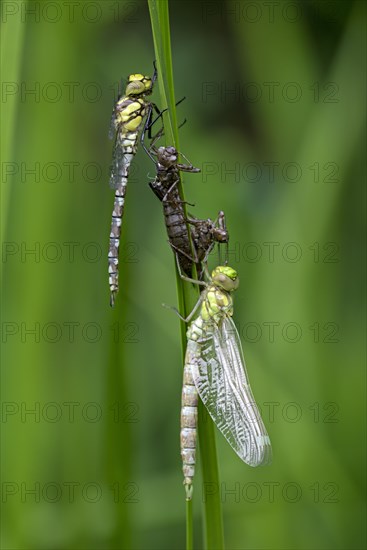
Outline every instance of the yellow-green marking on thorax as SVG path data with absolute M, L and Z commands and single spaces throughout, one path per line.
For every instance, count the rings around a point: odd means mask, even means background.
M 133 74 L 128 77 L 128 83 L 126 89 L 125 96 L 121 97 L 117 103 L 116 108 L 116 127 L 122 125 L 125 131 L 130 132 L 135 132 L 141 125 L 146 112 L 147 105 L 144 96 L 151 94 L 153 83 L 150 77 L 139 74 Z
M 239 284 L 239 281 L 237 273 L 234 269 L 228 266 L 219 266 L 213 270 L 212 275 L 211 284 L 208 286 L 206 296 L 201 309 L 201 316 L 205 322 L 211 318 L 218 322 L 223 315 L 224 312 L 227 315 L 232 316 L 233 312 L 233 300 L 230 293 L 238 288 Z

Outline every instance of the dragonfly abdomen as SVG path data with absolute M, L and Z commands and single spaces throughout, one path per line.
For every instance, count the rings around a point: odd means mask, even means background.
M 181 454 L 183 465 L 184 484 L 186 492 L 186 496 L 187 500 L 191 500 L 192 496 L 192 485 L 195 472 L 196 456 L 197 426 L 198 408 L 198 396 L 193 377 L 191 359 L 197 355 L 196 347 L 198 344 L 193 341 L 189 341 L 186 356 L 183 379 L 181 418 L 181 430 L 180 434 Z
M 187 275 L 191 276 L 192 263 L 192 256 L 190 244 L 189 230 L 187 226 L 186 219 L 182 203 L 177 186 L 179 182 L 179 171 L 175 165 L 165 169 L 161 164 L 157 172 L 157 176 L 155 180 L 150 183 L 150 187 L 162 203 L 166 229 L 170 244 L 177 255 L 181 268 Z M 171 149 L 165 148 L 163 152 Z
M 115 300 L 115 298 L 119 288 L 119 273 L 118 266 L 119 262 L 118 258 L 121 233 L 122 219 L 124 211 L 125 198 L 127 186 L 127 182 L 129 167 L 129 163 L 120 167 L 115 177 L 115 182 L 117 186 L 115 193 L 111 224 L 109 241 L 108 264 L 110 295 L 110 303 L 113 307 Z
M 180 264 L 185 273 L 191 276 L 192 265 L 189 232 L 187 227 L 183 210 L 181 205 L 177 206 L 168 200 L 163 202 L 166 229 L 170 244 L 173 245 L 174 250 L 178 253 Z
M 120 154 L 115 161 L 116 162 L 111 172 L 111 184 L 115 189 L 114 205 L 112 215 L 108 259 L 109 283 L 110 289 L 110 303 L 113 307 L 119 288 L 119 262 L 118 258 L 122 223 L 129 172 L 132 161 L 136 153 L 137 148 L 138 136 L 137 132 L 121 132 L 118 138 L 121 147 Z

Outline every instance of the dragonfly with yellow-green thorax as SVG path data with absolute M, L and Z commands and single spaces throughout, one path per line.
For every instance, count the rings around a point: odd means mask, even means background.
M 189 326 L 187 333 L 187 348 L 185 357 L 181 417 L 181 453 L 183 464 L 184 483 L 187 499 L 191 501 L 196 458 L 197 420 L 198 397 L 202 401 L 214 422 L 237 454 L 245 463 L 251 466 L 264 465 L 271 462 L 271 443 L 250 387 L 245 365 L 240 338 L 232 318 L 233 310 L 232 292 L 238 288 L 239 282 L 237 272 L 229 266 L 219 266 L 212 272 L 211 277 L 207 274 L 209 282 L 195 281 L 181 274 L 183 279 L 205 286 L 191 315 L 183 321 L 189 322 L 199 308 L 199 313 Z
M 132 74 L 128 78 L 125 95 L 121 95 L 118 99 L 113 112 L 109 136 L 111 140 L 115 135 L 115 141 L 110 179 L 110 185 L 115 191 L 115 195 L 110 234 L 108 258 L 108 263 L 110 294 L 110 302 L 113 307 L 119 288 L 118 258 L 122 221 L 129 170 L 138 146 L 139 133 L 145 125 L 149 126 L 153 108 L 159 112 L 154 103 L 148 101 L 147 97 L 152 93 L 153 86 L 157 78 L 157 71 L 154 64 L 154 73 L 152 78 L 139 74 Z

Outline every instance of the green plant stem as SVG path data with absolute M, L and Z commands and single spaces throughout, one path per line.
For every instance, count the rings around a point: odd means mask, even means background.
M 205 414 L 206 421 L 199 424 L 199 439 L 203 486 L 202 494 L 206 496 L 203 499 L 205 503 L 204 532 L 204 547 L 208 550 L 216 550 L 224 548 L 224 541 L 223 524 L 221 506 L 217 504 L 220 497 L 220 489 L 218 465 L 217 459 L 214 424 L 210 417 L 204 409 L 203 403 L 199 399 L 199 418 L 204 418 Z
M 21 17 L 21 9 L 18 14 L 12 14 L 6 23 L 2 23 L 1 28 L 1 73 L 3 82 L 18 82 L 22 59 L 24 35 L 26 26 Z M 1 108 L 1 159 L 3 164 L 13 161 L 14 137 L 17 116 L 18 100 L 18 96 L 15 94 L 7 96 L 6 106 L 3 104 Z M 1 195 L 2 200 L 1 230 L 1 235 L 5 240 L 5 234 L 7 223 L 8 207 L 10 199 L 10 193 L 11 185 L 3 185 Z
M 186 503 L 186 550 L 192 550 L 193 548 L 193 527 L 192 506 L 192 500 L 187 500 Z
M 174 145 L 179 152 L 179 144 L 173 76 L 169 19 L 168 0 L 148 0 L 156 59 L 158 71 L 158 79 L 161 101 L 161 109 L 168 107 L 168 111 L 164 115 L 164 124 L 166 145 Z M 204 487 L 210 485 L 219 488 L 219 479 L 214 429 L 212 421 L 209 419 L 199 427 L 200 452 Z M 224 547 L 222 517 L 219 489 L 212 492 L 210 498 L 205 499 L 204 526 L 206 548 L 220 550 Z M 178 300 L 179 309 L 182 315 L 186 317 L 192 310 L 198 299 L 199 291 L 194 285 L 185 283 L 180 279 L 175 262 Z M 189 550 L 193 548 L 192 508 L 192 502 L 186 504 L 186 548 Z M 185 324 L 180 322 L 182 358 L 184 359 L 187 342 Z M 186 215 L 185 201 L 181 181 L 178 187 Z M 194 265 L 192 276 L 197 279 L 196 267 Z

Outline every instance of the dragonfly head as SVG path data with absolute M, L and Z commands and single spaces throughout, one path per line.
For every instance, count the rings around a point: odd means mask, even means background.
M 227 230 L 225 229 L 218 228 L 214 227 L 213 230 L 213 234 L 216 240 L 217 241 L 221 243 L 228 243 L 229 237 Z
M 128 76 L 128 83 L 126 89 L 126 96 L 138 96 L 142 94 L 146 95 L 152 93 L 152 87 L 153 85 L 152 80 L 150 77 L 139 74 L 133 74 Z
M 212 275 L 212 282 L 217 286 L 227 291 L 227 292 L 231 292 L 237 289 L 239 285 L 239 280 L 237 272 L 232 268 L 228 266 L 218 266 L 213 270 Z
M 159 164 L 161 164 L 164 168 L 168 168 L 176 164 L 178 160 L 178 154 L 176 149 L 172 146 L 164 147 L 163 146 L 158 148 L 158 152 L 157 156 Z

